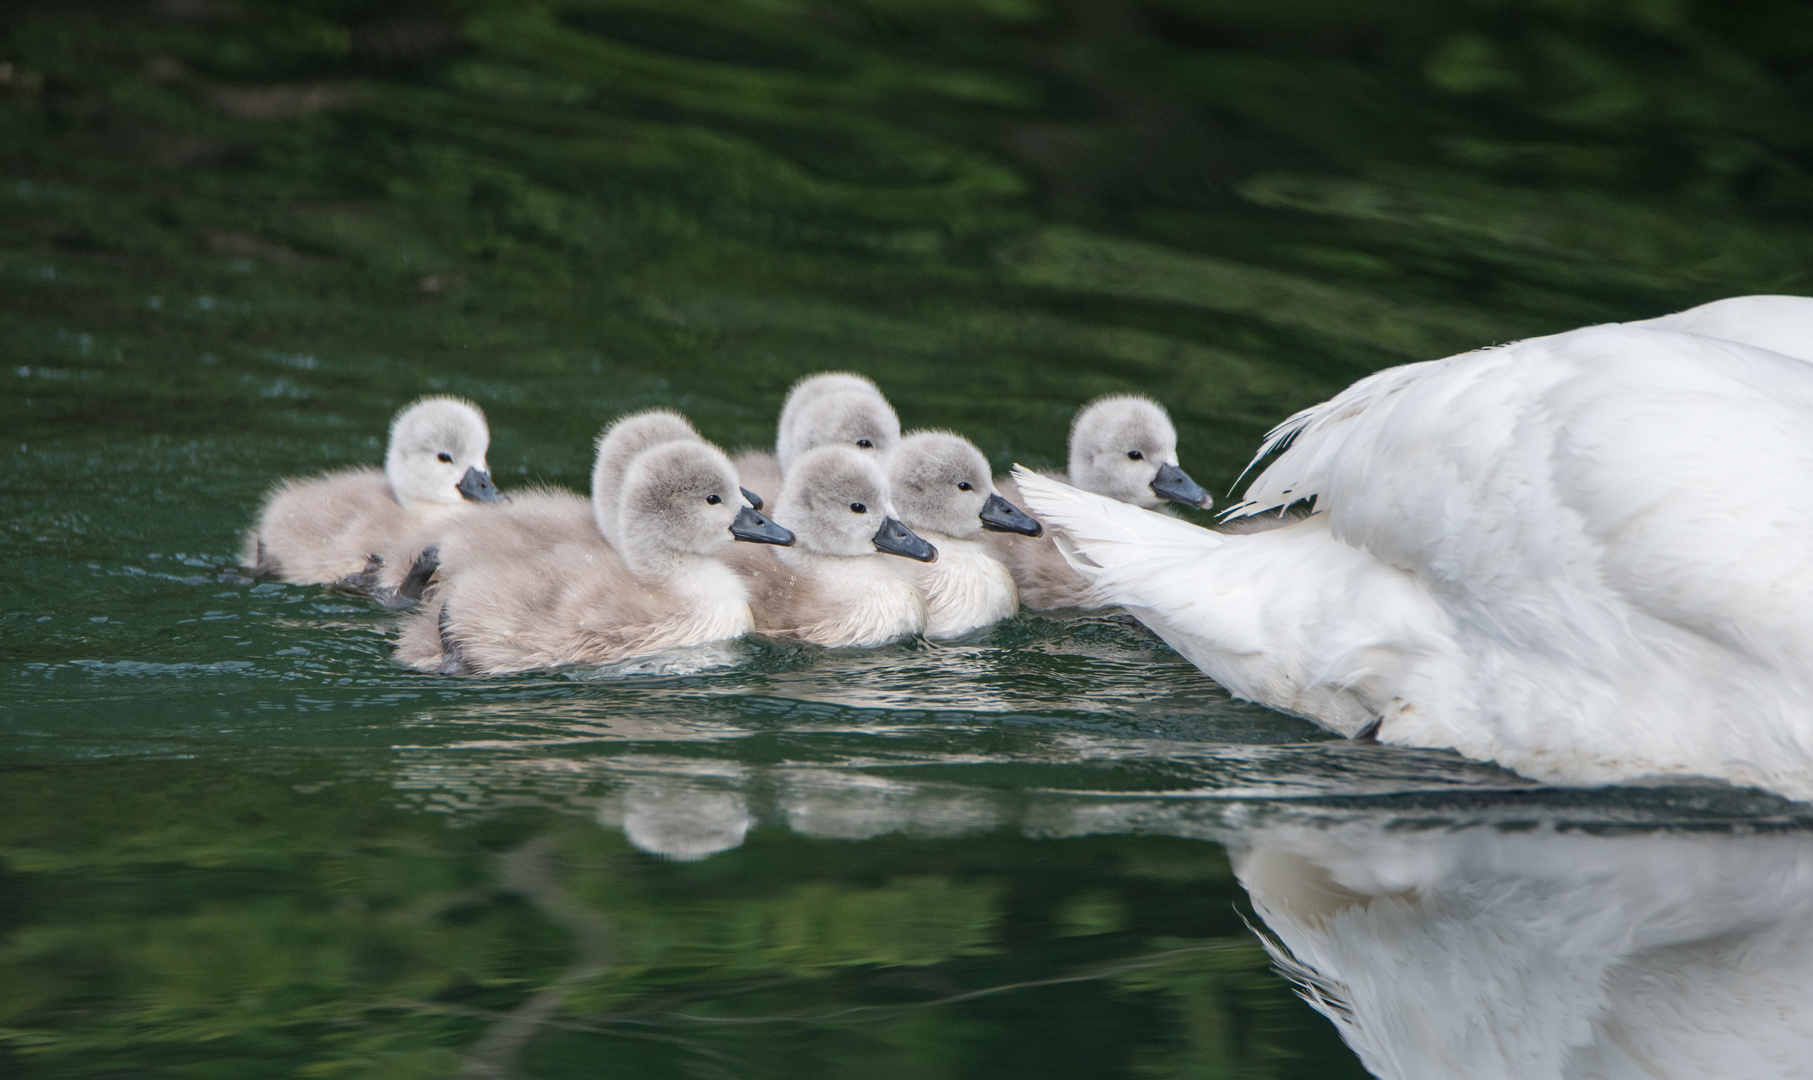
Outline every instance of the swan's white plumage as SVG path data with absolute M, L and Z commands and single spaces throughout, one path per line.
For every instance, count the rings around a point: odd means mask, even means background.
M 1623 325 L 1686 333 L 1732 341 L 1763 348 L 1802 360 L 1813 361 L 1813 298 L 1777 295 L 1759 295 L 1728 298 L 1657 318 Z
M 1638 327 L 1602 326 L 1381 372 L 1279 426 L 1261 452 L 1282 451 L 1249 488 L 1242 511 L 1250 514 L 1313 497 L 1318 512 L 1300 523 L 1249 536 L 1224 536 L 1103 500 L 1023 472 L 1017 477 L 1030 507 L 1068 532 L 1071 560 L 1103 596 L 1132 607 L 1175 647 L 1236 693 L 1300 713 L 1350 734 L 1378 722 L 1381 741 L 1450 748 L 1551 781 L 1594 784 L 1650 774 L 1711 776 L 1813 798 L 1813 365 L 1742 344 Z

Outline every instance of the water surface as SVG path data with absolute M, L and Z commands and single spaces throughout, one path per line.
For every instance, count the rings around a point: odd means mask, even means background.
M 421 392 L 460 393 L 485 407 L 500 483 L 584 483 L 593 433 L 622 410 L 673 405 L 725 447 L 766 443 L 788 383 L 827 366 L 875 376 L 909 424 L 963 430 L 1000 466 L 1057 464 L 1075 406 L 1105 391 L 1152 393 L 1177 419 L 1185 468 L 1222 494 L 1268 425 L 1379 367 L 1599 321 L 1647 317 L 1732 293 L 1810 291 L 1813 13 L 1800 3 L 1374 5 L 1234 0 L 710 3 L 165 0 L 13 5 L 0 15 L 0 701 L 0 1071 L 19 1076 L 1329 1077 L 1604 1073 L 1639 1016 L 1697 1015 L 1668 1053 L 1738 1061 L 1715 1037 L 1769 1038 L 1667 987 L 1709 986 L 1793 1022 L 1807 971 L 1807 812 L 1775 799 L 1716 787 L 1550 791 L 1450 754 L 1351 744 L 1227 695 L 1123 616 L 1031 613 L 957 643 L 842 652 L 750 642 L 704 673 L 556 672 L 482 681 L 426 678 L 391 663 L 385 615 L 317 589 L 247 581 L 229 569 L 261 493 L 278 477 L 379 459 L 387 417 Z M 1536 1002 L 1543 1020 L 1508 1033 L 1502 1019 Z

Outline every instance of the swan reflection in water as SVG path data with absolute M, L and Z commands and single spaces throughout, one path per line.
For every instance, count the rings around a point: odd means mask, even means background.
M 1412 832 L 1363 825 L 1265 828 L 1230 840 L 1234 868 L 1270 933 L 1273 956 L 1376 1076 L 1393 1080 L 1597 1078 L 1739 1080 L 1813 1077 L 1813 832 L 1655 832 L 1609 835 L 1555 829 L 1509 832 L 1482 828 Z

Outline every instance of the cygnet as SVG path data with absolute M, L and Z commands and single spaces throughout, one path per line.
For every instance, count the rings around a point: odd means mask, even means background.
M 900 423 L 892 406 L 872 381 L 858 374 L 830 372 L 807 377 L 794 385 L 785 403 L 777 427 L 776 453 L 771 455 L 757 451 L 744 451 L 735 460 L 744 485 L 756 491 L 779 492 L 785 472 L 805 453 L 820 446 L 842 443 L 884 458 L 900 440 Z
M 789 473 L 774 506 L 776 515 L 794 521 L 799 542 L 794 547 L 733 552 L 728 561 L 747 579 L 758 632 L 771 636 L 796 638 L 831 647 L 872 647 L 925 631 L 927 607 L 919 586 L 883 554 L 928 563 L 938 558 L 938 551 L 901 522 L 891 502 L 886 476 L 872 454 L 840 445 L 820 447 L 803 455 Z
M 938 547 L 938 561 L 910 567 L 925 596 L 929 615 L 924 636 L 933 639 L 954 637 L 1012 616 L 1020 606 L 1018 590 L 1006 565 L 980 534 L 985 530 L 1038 537 L 1043 526 L 1001 496 L 991 480 L 987 459 L 971 441 L 953 433 L 927 430 L 906 436 L 888 459 L 889 485 L 902 521 Z
M 635 457 L 623 477 L 616 518 L 620 539 L 615 546 L 598 533 L 574 537 L 571 506 L 546 495 L 482 520 L 462 521 L 442 538 L 440 572 L 427 604 L 406 620 L 397 648 L 398 659 L 412 667 L 447 674 L 496 674 L 567 664 L 600 664 L 743 636 L 753 628 L 748 592 L 741 578 L 716 558 L 732 539 L 767 544 L 791 544 L 793 536 L 742 502 L 729 459 L 704 441 L 679 440 L 659 444 Z
M 243 562 L 258 574 L 300 584 L 337 584 L 397 603 L 399 590 L 418 592 L 427 572 L 411 574 L 415 553 L 423 549 L 423 534 L 475 504 L 501 502 L 485 461 L 490 436 L 483 413 L 469 401 L 435 395 L 422 398 L 399 412 L 392 422 L 384 471 L 362 466 L 303 480 L 286 480 L 270 491 L 256 527 L 247 533 Z
M 656 408 L 623 416 L 607 427 L 598 437 L 593 475 L 593 508 L 599 531 L 614 543 L 617 539 L 617 495 L 629 466 L 638 455 L 654 446 L 673 441 L 704 442 L 703 438 L 683 415 L 671 409 Z M 753 509 L 761 510 L 764 505 L 763 498 L 744 487 L 740 493 Z
M 1158 509 L 1166 500 L 1206 510 L 1214 500 L 1178 466 L 1175 428 L 1163 406 L 1145 397 L 1118 395 L 1097 399 L 1078 413 L 1070 430 L 1067 474 L 1049 474 L 1084 490 L 1147 509 Z M 1008 566 L 1019 589 L 1021 602 L 1032 610 L 1102 606 L 1086 581 L 1066 563 L 1049 536 L 1031 537 L 1002 534 L 988 537 Z M 996 477 L 996 485 L 1006 498 L 1017 504 L 1023 501 L 1012 477 Z

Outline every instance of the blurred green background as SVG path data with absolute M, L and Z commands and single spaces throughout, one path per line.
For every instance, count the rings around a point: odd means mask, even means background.
M 1021 618 L 958 648 L 897 647 L 853 657 L 761 646 L 730 676 L 603 684 L 555 675 L 449 684 L 392 667 L 384 618 L 308 589 L 221 579 L 262 491 L 279 477 L 377 458 L 389 414 L 423 391 L 461 393 L 485 407 L 500 482 L 581 481 L 595 430 L 623 409 L 675 405 L 726 447 L 766 443 L 788 383 L 827 366 L 875 376 L 909 424 L 965 431 L 997 463 L 1058 464 L 1074 408 L 1103 391 L 1148 392 L 1173 411 L 1185 466 L 1221 495 L 1268 426 L 1376 368 L 1595 322 L 1648 317 L 1733 293 L 1806 292 L 1813 253 L 1813 5 L 1782 0 L 1489 0 L 1371 4 L 1302 0 L 298 2 L 13 0 L 0 9 L 0 714 L 0 1072 L 25 1077 L 804 1076 L 1355 1077 L 1356 1061 L 1268 966 L 1216 832 L 1143 807 L 1230 798 L 1249 810 L 1517 786 L 1454 757 L 1335 744 L 1305 723 L 1233 702 L 1160 645 L 1110 616 Z M 1417 813 L 1465 820 L 1467 802 Z

